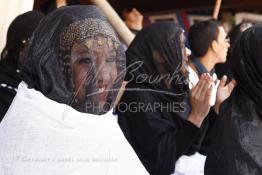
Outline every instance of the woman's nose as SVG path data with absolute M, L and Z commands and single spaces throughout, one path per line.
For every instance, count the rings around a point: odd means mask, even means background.
M 97 72 L 98 78 L 99 83 L 103 83 L 109 80 L 109 75 L 110 77 L 109 73 L 110 74 L 106 66 L 104 65 L 102 66 L 101 66 Z

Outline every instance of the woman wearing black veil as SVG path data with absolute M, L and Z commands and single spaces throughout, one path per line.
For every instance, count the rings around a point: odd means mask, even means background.
M 192 154 L 198 151 L 193 149 L 195 141 L 202 139 L 201 133 L 203 127 L 202 123 L 210 108 L 209 101 L 211 89 L 214 84 L 212 79 L 209 75 L 205 74 L 201 77 L 199 83 L 192 89 L 190 98 L 191 106 L 188 100 L 189 92 L 187 77 L 187 72 L 185 64 L 187 59 L 184 34 L 182 29 L 173 22 L 159 22 L 145 28 L 140 31 L 126 52 L 127 58 L 127 74 L 125 78 L 128 83 L 122 98 L 117 108 L 118 120 L 120 126 L 125 135 L 149 173 L 153 175 L 168 175 L 173 173 L 175 169 L 175 162 L 184 154 Z
M 7 175 L 19 175 L 24 174 L 31 175 L 50 174 L 63 175 L 67 174 L 78 175 L 88 174 L 93 175 L 102 175 L 107 174 L 112 175 L 135 174 L 146 175 L 146 171 L 122 133 L 114 116 L 112 110 L 115 99 L 123 78 L 125 66 L 125 60 L 124 51 L 115 32 L 99 9 L 94 6 L 71 6 L 59 8 L 41 21 L 30 40 L 28 51 L 21 69 L 22 81 L 19 86 L 17 94 L 0 126 L 0 173 Z
M 41 12 L 35 11 L 29 11 L 18 16 L 13 20 L 8 29 L 7 36 L 6 44 L 1 54 L 0 63 L 0 123 L 8 109 L 16 93 L 18 85 L 21 81 L 19 70 L 20 70 L 19 66 L 22 61 L 23 54 L 26 47 L 25 47 L 28 40 L 39 23 L 44 16 Z
M 232 65 L 233 75 L 237 83 L 235 88 L 228 100 L 223 103 L 220 109 L 220 116 L 217 121 L 214 131 L 211 150 L 208 154 L 205 167 L 205 174 L 210 175 L 262 175 L 262 102 L 262 52 L 261 48 L 262 42 L 262 25 L 259 24 L 244 31 L 238 40 L 237 40 L 232 52 Z

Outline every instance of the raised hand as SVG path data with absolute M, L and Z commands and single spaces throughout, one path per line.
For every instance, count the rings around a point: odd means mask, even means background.
M 197 126 L 200 127 L 203 121 L 207 115 L 210 109 L 210 104 L 211 92 L 214 85 L 214 82 L 212 78 L 209 74 L 202 74 L 197 84 L 192 89 L 190 95 L 191 109 L 192 107 L 191 112 L 189 115 L 188 120 Z
M 231 80 L 226 86 L 227 76 L 224 75 L 221 80 L 217 90 L 216 102 L 214 108 L 215 112 L 218 114 L 219 114 L 219 110 L 221 103 L 229 97 L 234 88 L 236 84 L 236 81 L 235 80 Z

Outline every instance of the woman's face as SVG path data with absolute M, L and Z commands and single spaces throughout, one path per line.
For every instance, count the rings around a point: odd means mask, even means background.
M 117 77 L 116 53 L 115 44 L 110 38 L 98 37 L 94 39 L 86 39 L 83 43 L 73 45 L 71 52 L 71 67 L 73 79 L 74 88 L 76 103 L 81 106 L 80 109 L 86 111 L 93 110 L 92 113 L 99 110 L 101 113 L 107 101 L 108 95 L 111 88 L 112 88 L 113 84 Z
M 185 46 L 186 38 L 183 32 L 180 37 L 180 42 L 182 43 L 180 43 L 182 55 L 182 62 L 181 71 L 183 75 L 186 75 L 188 72 L 187 68 L 188 58 L 191 54 L 191 51 Z

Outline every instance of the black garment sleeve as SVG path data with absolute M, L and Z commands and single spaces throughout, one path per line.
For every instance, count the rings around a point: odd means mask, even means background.
M 141 103 L 149 109 L 148 106 L 152 106 L 155 101 L 147 96 L 145 100 L 145 94 L 131 92 L 125 93 L 122 99 L 122 102 L 125 101 L 125 105 L 119 108 L 118 112 L 118 121 L 121 128 L 126 137 L 142 162 L 151 175 L 168 175 L 173 173 L 175 169 L 175 163 L 178 158 L 189 148 L 193 141 L 195 137 L 199 132 L 199 128 L 189 122 L 182 119 L 178 116 L 170 116 L 172 114 L 164 113 L 156 109 L 150 110 L 142 110 L 144 109 L 133 107 L 136 105 L 142 107 Z M 129 110 L 125 111 L 123 107 L 129 106 Z M 130 109 L 130 104 L 134 105 Z M 129 97 L 132 96 L 132 101 Z M 169 115 L 168 119 L 166 115 Z M 170 121 L 170 117 L 172 118 Z
M 203 124 L 204 126 L 205 124 L 205 131 L 203 131 L 203 140 L 199 149 L 199 153 L 204 154 L 202 155 L 207 155 L 211 145 L 211 142 L 214 137 L 215 124 L 218 118 L 218 116 L 213 109 L 212 107 L 211 109 Z
M 186 153 L 191 145 L 192 145 L 193 140 L 200 131 L 200 129 L 190 122 L 188 121 L 184 121 L 183 126 L 182 128 L 177 131 L 176 136 L 175 136 L 178 141 L 176 145 L 177 149 L 176 153 L 178 158 L 182 155 Z
M 16 93 L 16 91 L 5 87 L 0 87 L 0 122 L 1 122 L 10 106 Z

